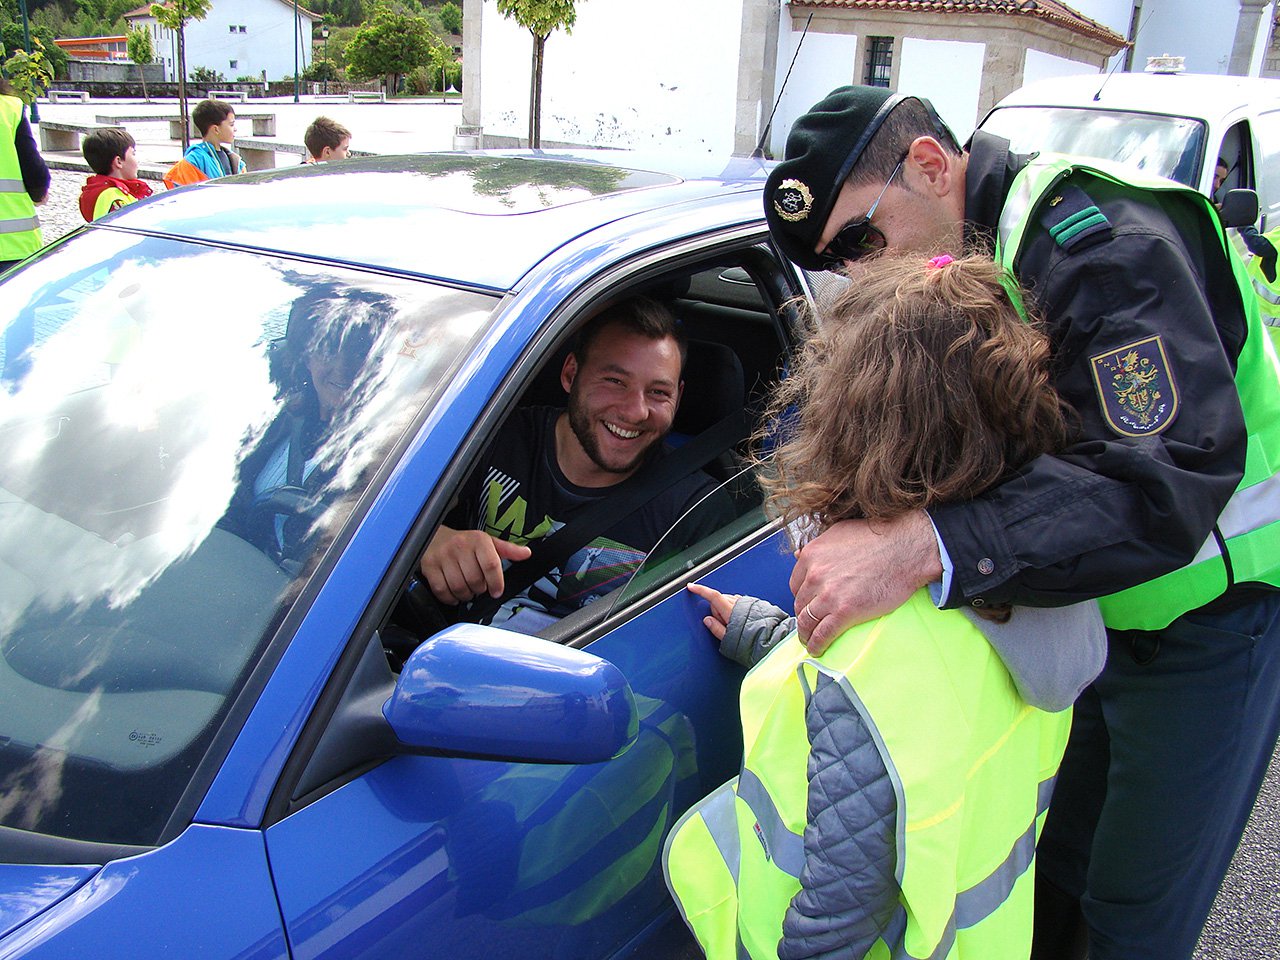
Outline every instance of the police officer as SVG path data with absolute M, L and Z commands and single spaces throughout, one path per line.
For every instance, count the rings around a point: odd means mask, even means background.
M 942 607 L 1012 603 L 1045 607 L 1100 596 L 1110 631 L 1108 667 L 1081 699 L 1039 856 L 1042 898 L 1036 919 L 1070 929 L 1083 916 L 1092 960 L 1189 957 L 1244 826 L 1280 730 L 1280 499 L 1268 464 L 1280 464 L 1280 379 L 1242 269 L 1205 197 L 1168 182 L 1134 185 L 1135 173 L 1011 154 L 1008 142 L 979 130 L 963 151 L 926 101 L 878 88 L 842 87 L 798 119 L 764 193 L 770 229 L 781 250 L 807 271 L 849 265 L 881 248 L 937 254 L 982 245 L 1013 270 L 1045 318 L 1056 355 L 1056 386 L 1079 414 L 1079 440 L 1060 454 L 1038 458 L 987 494 L 880 525 L 845 520 L 802 549 L 792 579 L 800 635 L 818 653 L 848 626 L 892 610 L 927 583 Z M 1037 933 L 1037 957 L 1065 956 L 1069 938 L 1046 927 Z
M 0 273 L 40 248 L 42 241 L 34 207 L 45 200 L 51 180 L 48 169 L 37 148 L 20 99 L 14 95 L 8 83 L 0 77 Z

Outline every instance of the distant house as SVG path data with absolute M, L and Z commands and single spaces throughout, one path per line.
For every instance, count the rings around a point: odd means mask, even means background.
M 305 71 L 311 62 L 313 25 L 322 19 L 319 15 L 285 0 L 214 0 L 205 19 L 188 23 L 184 31 L 188 75 L 198 67 L 207 67 L 221 74 L 230 81 L 242 76 L 273 80 Z M 147 5 L 126 13 L 124 18 L 131 28 L 140 27 L 151 31 L 157 56 L 164 63 L 166 80 L 177 80 L 177 38 L 174 32 L 159 25 Z
M 126 36 L 101 36 L 97 37 L 65 38 L 55 39 L 54 43 L 71 59 L 106 62 L 115 61 L 128 61 Z
M 1064 72 L 1097 71 L 1127 45 L 1123 35 L 1055 0 L 770 0 L 649 0 L 640 18 L 631 2 L 603 0 L 579 4 L 573 34 L 554 33 L 546 44 L 542 124 L 543 142 L 749 154 L 760 143 L 777 155 L 793 119 L 837 85 L 871 81 L 929 95 L 957 133 L 967 134 L 995 101 L 1027 80 Z M 530 35 L 481 0 L 465 0 L 464 11 L 465 65 L 479 64 L 477 75 L 464 75 L 464 123 L 482 126 L 486 144 L 508 142 L 526 136 Z

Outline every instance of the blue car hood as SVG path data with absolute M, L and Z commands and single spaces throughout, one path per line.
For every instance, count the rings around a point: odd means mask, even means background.
M 50 866 L 19 864 L 0 864 L 0 938 L 4 937 L 40 913 L 63 899 L 94 876 L 101 868 L 97 866 Z

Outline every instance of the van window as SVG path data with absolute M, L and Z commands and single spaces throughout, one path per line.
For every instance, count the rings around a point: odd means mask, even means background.
M 1280 223 L 1280 160 L 1280 110 L 1259 114 L 1255 121 L 1255 125 L 1260 163 L 1258 190 L 1263 220 L 1261 229 L 1265 230 Z
M 1167 177 L 1199 189 L 1206 134 L 1205 125 L 1200 121 L 1184 117 L 1068 107 L 1004 107 L 994 110 L 982 124 L 982 129 L 1010 140 L 1014 152 L 1050 151 L 1114 161 L 1130 165 L 1154 175 Z

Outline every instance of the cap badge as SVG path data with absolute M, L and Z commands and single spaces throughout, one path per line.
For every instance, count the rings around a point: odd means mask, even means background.
M 813 206 L 813 196 L 808 186 L 799 180 L 788 179 L 781 182 L 775 192 L 774 209 L 781 218 L 789 222 L 797 222 L 808 218 Z

